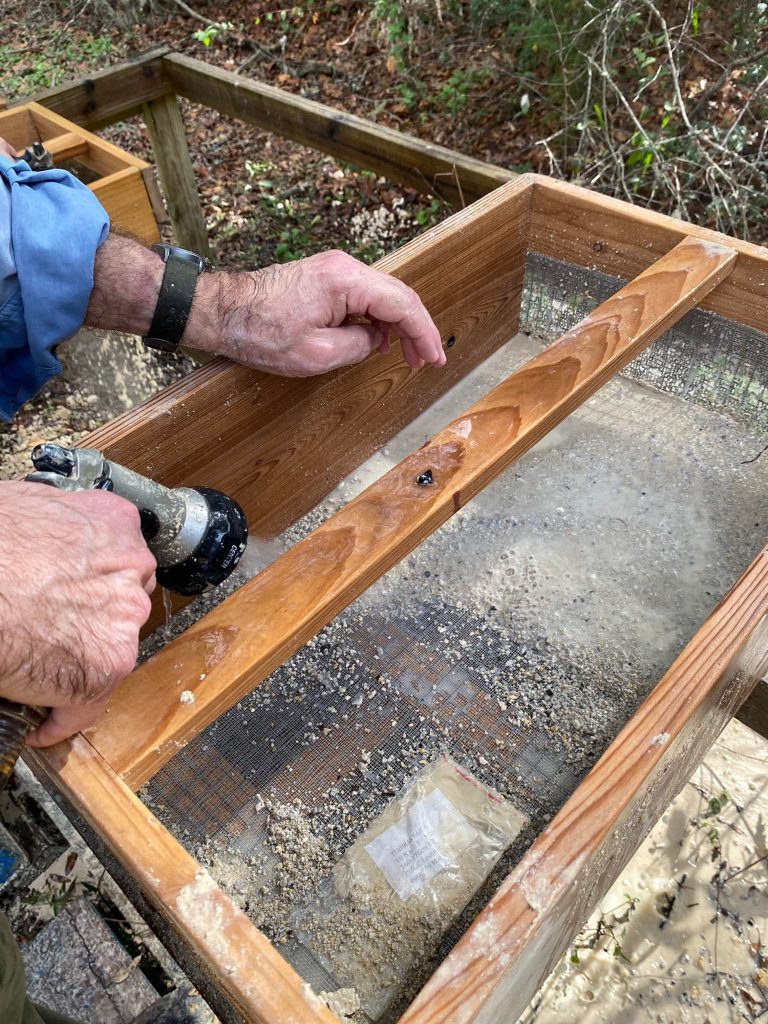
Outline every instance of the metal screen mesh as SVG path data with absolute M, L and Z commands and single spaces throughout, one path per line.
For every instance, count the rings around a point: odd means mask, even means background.
M 764 444 L 768 405 L 766 337 L 717 317 L 693 312 L 628 368 L 632 381 L 615 380 L 340 616 L 277 672 L 176 755 L 143 789 L 144 800 L 270 936 L 316 990 L 338 988 L 355 980 L 333 975 L 311 947 L 296 938 L 290 907 L 301 907 L 333 864 L 422 766 L 445 752 L 529 816 L 528 826 L 467 909 L 427 950 L 404 981 L 400 998 L 380 1020 L 392 1020 L 465 928 L 499 881 L 576 786 L 693 631 L 741 572 L 763 540 L 755 526 L 764 510 L 768 458 L 754 458 Z M 613 280 L 533 255 L 528 259 L 522 317 L 523 329 L 550 342 L 620 286 Z M 501 351 L 477 383 L 479 396 L 536 350 L 532 341 L 518 337 Z M 390 445 L 393 463 L 441 425 L 430 421 Z M 446 422 L 469 404 L 464 393 L 457 409 L 444 402 Z M 308 530 L 333 508 L 333 501 L 299 528 Z M 635 382 L 647 381 L 671 393 L 663 395 Z
M 714 314 L 694 309 L 626 368 L 623 374 L 686 400 L 727 412 L 740 421 L 764 429 L 768 420 L 768 335 Z M 571 328 L 598 304 L 612 295 L 625 283 L 619 279 L 554 260 L 536 253 L 528 253 L 520 324 L 522 330 L 553 339 Z

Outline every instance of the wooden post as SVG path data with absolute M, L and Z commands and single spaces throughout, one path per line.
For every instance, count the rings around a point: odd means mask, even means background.
M 143 105 L 143 113 L 149 132 L 156 164 L 165 196 L 176 239 L 179 245 L 205 256 L 211 256 L 205 223 L 198 195 L 182 117 L 176 96 L 172 94 L 166 94 Z
M 325 152 L 339 160 L 372 170 L 402 184 L 437 195 L 453 205 L 465 206 L 516 177 L 514 173 L 362 118 L 183 55 L 173 53 L 164 58 L 164 70 L 175 92 L 189 99 L 283 137 Z

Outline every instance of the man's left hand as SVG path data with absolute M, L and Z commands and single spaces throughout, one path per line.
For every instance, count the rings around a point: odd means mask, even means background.
M 311 376 L 362 360 L 375 351 L 388 352 L 391 334 L 400 339 L 405 360 L 416 370 L 427 364 L 442 366 L 446 360 L 438 331 L 416 292 L 395 278 L 371 268 L 343 252 L 332 250 L 283 265 L 274 265 L 256 272 L 201 275 L 183 343 L 192 347 L 214 351 L 249 366 L 284 376 Z

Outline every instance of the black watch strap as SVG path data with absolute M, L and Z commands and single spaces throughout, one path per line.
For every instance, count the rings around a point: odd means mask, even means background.
M 169 352 L 177 352 L 186 327 L 194 297 L 198 276 L 203 272 L 213 268 L 209 261 L 198 255 L 173 246 L 157 244 L 150 247 L 164 258 L 165 269 L 149 333 L 142 339 L 147 346 Z

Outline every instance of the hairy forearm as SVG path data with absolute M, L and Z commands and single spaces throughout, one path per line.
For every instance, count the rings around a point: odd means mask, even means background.
M 230 273 L 222 271 L 200 274 L 181 344 L 232 358 L 256 369 L 291 376 L 315 375 L 362 359 L 375 350 L 388 351 L 390 330 L 401 340 L 405 360 L 416 369 L 428 362 L 438 367 L 446 361 L 438 331 L 416 293 L 401 282 L 364 265 L 341 251 L 328 251 L 291 263 L 250 272 Z M 131 239 L 111 234 L 97 252 L 94 267 L 94 284 L 85 319 L 87 325 L 148 335 L 164 274 L 164 263 L 158 255 Z
M 164 265 L 160 256 L 132 239 L 111 233 L 97 252 L 94 263 L 94 284 L 86 314 L 85 323 L 92 327 L 118 330 L 143 335 L 148 332 L 157 300 L 163 275 Z
M 164 263 L 158 254 L 129 238 L 111 233 L 97 252 L 94 264 L 94 284 L 84 322 L 91 327 L 116 330 L 142 335 L 148 334 L 157 301 L 164 272 Z M 183 340 L 185 344 L 198 348 L 215 350 L 217 333 L 216 327 L 219 285 L 219 280 L 226 275 L 206 274 L 199 279 Z

